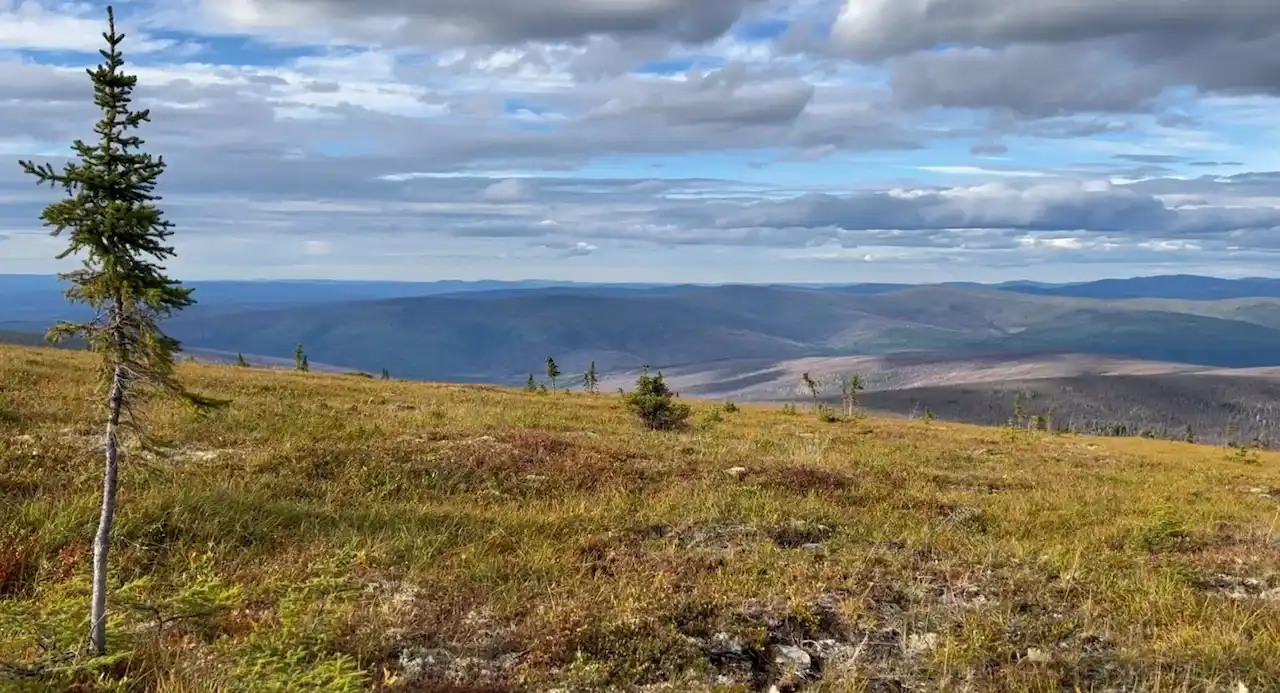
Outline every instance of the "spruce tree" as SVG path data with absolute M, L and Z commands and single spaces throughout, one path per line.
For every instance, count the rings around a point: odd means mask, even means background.
M 309 361 L 300 342 L 295 347 L 295 370 L 302 372 L 309 372 Z
M 388 368 L 382 367 L 380 378 L 383 380 L 390 380 L 391 378 Z
M 122 432 L 133 432 L 145 446 L 153 442 L 142 432 L 135 405 L 148 391 L 165 394 L 201 409 L 218 403 L 187 391 L 174 375 L 175 357 L 181 345 L 159 328 L 160 320 L 194 303 L 191 289 L 166 276 L 162 261 L 176 255 L 167 242 L 173 226 L 154 203 L 161 198 L 153 193 L 166 162 L 139 150 L 144 140 L 130 132 L 149 120 L 149 110 L 132 110 L 131 101 L 137 77 L 122 72 L 124 61 L 119 47 L 125 36 L 116 32 L 113 7 L 107 6 L 108 31 L 102 33 L 108 48 L 99 51 L 104 61 L 88 72 L 101 116 L 95 127 L 98 141 L 92 144 L 76 139 L 71 147 L 79 161 L 67 162 L 59 173 L 52 165 L 20 161 L 21 168 L 40 183 L 62 188 L 67 197 L 46 207 L 40 218 L 56 237 L 67 231 L 68 245 L 57 259 L 80 254 L 81 268 L 58 276 L 71 285 L 65 292 L 68 301 L 87 304 L 95 310 L 95 318 L 83 324 L 61 321 L 50 329 L 48 339 L 55 343 L 70 336 L 82 336 L 91 350 L 101 356 L 101 383 L 106 397 L 103 495 L 94 546 L 89 642 L 90 653 L 100 656 L 107 653 L 106 625 L 108 555 L 117 502 Z
M 626 406 L 636 414 L 647 427 L 656 430 L 671 430 L 685 427 L 692 410 L 687 404 L 675 402 L 672 391 L 667 387 L 660 371 L 655 375 L 650 375 L 649 368 L 646 364 L 642 373 L 637 380 L 635 392 L 623 394 L 623 399 Z
M 818 401 L 819 387 L 818 383 L 811 378 L 809 372 L 804 372 L 802 375 L 802 382 L 809 391 L 813 400 L 815 411 L 818 409 L 819 405 Z
M 584 373 L 583 380 L 583 386 L 586 391 L 593 394 L 597 392 L 598 382 L 598 375 L 596 369 L 595 363 L 593 360 L 590 364 L 589 369 Z
M 859 403 L 858 398 L 858 392 L 864 389 L 859 375 L 845 375 L 840 379 L 842 397 L 846 410 L 846 414 L 852 416 Z
M 547 374 L 551 382 L 551 391 L 555 393 L 556 387 L 556 379 L 561 373 L 560 369 L 552 357 L 548 356 L 546 362 Z
M 525 387 L 527 391 L 532 392 L 537 392 L 537 384 L 534 377 L 531 372 L 528 376 Z
M 238 352 L 237 355 L 237 360 L 236 365 L 240 367 L 248 367 L 248 364 L 244 358 L 242 353 Z

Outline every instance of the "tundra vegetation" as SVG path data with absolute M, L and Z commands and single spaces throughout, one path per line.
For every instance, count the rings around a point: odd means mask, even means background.
M 673 690 L 911 690 L 938 686 L 979 690 L 1233 690 L 1238 681 L 1256 691 L 1280 677 L 1280 455 L 1262 450 L 1245 458 L 1213 446 L 863 417 L 834 424 L 749 404 L 704 423 L 719 403 L 687 403 L 700 425 L 654 430 L 617 398 L 574 393 L 553 398 L 500 387 L 447 385 L 189 363 L 175 367 L 184 382 L 232 402 L 200 416 L 153 399 L 138 405 L 153 434 L 171 442 L 168 454 L 136 455 L 124 469 L 113 556 L 111 659 L 90 671 L 61 664 L 84 638 L 100 488 L 101 420 L 92 353 L 4 346 L 0 353 L 0 499 L 6 510 L 0 543 L 0 670 L 23 690 L 231 691 L 236 690 L 607 690 L 666 684 Z

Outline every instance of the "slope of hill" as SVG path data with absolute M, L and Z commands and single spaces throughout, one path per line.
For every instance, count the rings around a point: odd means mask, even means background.
M 442 280 L 417 282 L 395 281 L 327 280 L 192 280 L 184 283 L 196 289 L 197 305 L 193 310 L 218 312 L 435 295 L 484 295 L 510 297 L 569 293 L 605 296 L 650 295 L 682 291 L 693 286 L 661 283 L 585 283 L 547 280 L 483 281 Z M 992 284 L 969 282 L 948 282 L 926 286 L 997 291 L 1009 293 L 1112 300 L 1144 298 L 1210 301 L 1237 298 L 1280 298 L 1280 279 L 1259 278 L 1227 279 L 1189 275 L 1169 275 L 1105 280 L 1069 284 L 1017 281 Z M 68 305 L 62 295 L 64 285 L 53 275 L 22 275 L 0 274 L 0 325 L 33 322 L 39 326 L 58 318 L 73 319 L 84 315 L 84 309 Z M 858 284 L 770 284 L 767 288 L 801 288 L 857 295 L 875 295 L 915 288 L 912 284 L 866 283 Z
M 1191 275 L 1164 275 L 1160 276 L 1108 279 L 1063 285 L 1020 283 L 1001 285 L 1001 289 L 1022 293 L 1070 297 L 1106 299 L 1161 298 L 1205 301 L 1235 298 L 1258 297 L 1280 297 L 1280 279 L 1268 278 L 1249 278 L 1229 279 Z
M 971 354 L 998 351 L 1062 351 L 1232 367 L 1280 365 L 1280 325 L 1265 325 L 1280 299 L 1257 299 L 1214 308 L 1212 303 L 1101 301 L 1020 294 L 989 289 L 922 287 L 871 294 L 788 287 L 691 287 L 618 295 L 547 292 L 452 295 L 306 306 L 291 309 L 205 315 L 180 315 L 171 323 L 172 333 L 194 347 L 287 357 L 299 341 L 318 360 L 370 370 L 386 367 L 408 378 L 513 382 L 540 371 L 546 356 L 554 356 L 566 372 L 582 371 L 592 359 L 606 372 L 651 365 L 664 368 L 727 359 L 784 359 L 823 355 L 870 355 L 917 351 Z
M 1280 455 L 1241 459 L 1209 446 L 1007 432 L 965 426 L 871 419 L 834 423 L 748 406 L 732 414 L 696 404 L 696 427 L 680 434 L 643 431 L 610 396 L 526 394 L 487 386 L 450 386 L 182 363 L 178 372 L 196 391 L 233 400 L 229 408 L 200 418 L 154 403 L 146 407 L 151 433 L 172 443 L 167 456 L 127 467 L 115 537 L 109 642 L 123 660 L 103 673 L 148 690 L 183 691 L 300 686 L 330 692 L 592 690 L 760 691 L 794 682 L 804 691 L 970 687 L 975 690 L 1153 690 L 1169 681 L 1192 691 L 1239 683 L 1258 691 L 1280 676 L 1280 556 L 1273 526 L 1280 496 Z M 100 480 L 96 474 L 101 413 L 94 403 L 91 358 L 77 352 L 0 348 L 0 581 L 0 688 L 19 670 L 26 690 L 87 690 L 57 671 L 29 671 L 43 653 L 74 649 L 81 638 Z
M 821 400 L 839 408 L 840 375 L 858 374 L 865 388 L 860 397 L 861 406 L 881 414 L 921 417 L 927 409 L 937 419 L 998 426 L 1013 418 L 1015 397 L 1020 399 L 1026 416 L 1045 415 L 1053 426 L 1066 429 L 1183 439 L 1188 426 L 1201 442 L 1251 444 L 1256 438 L 1271 447 L 1280 442 L 1280 368 L 1223 368 L 1086 354 L 1003 352 L 961 356 L 923 353 L 844 357 L 815 357 L 787 360 L 732 360 L 664 369 L 665 381 L 682 396 L 715 401 L 807 404 L 811 396 L 801 382 L 804 372 L 819 384 Z M 609 375 L 600 385 L 607 392 L 634 381 L 636 371 Z

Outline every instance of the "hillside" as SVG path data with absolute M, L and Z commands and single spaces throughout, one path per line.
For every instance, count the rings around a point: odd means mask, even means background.
M 967 357 L 996 352 L 1063 352 L 1223 367 L 1280 366 L 1280 280 L 1172 276 L 1060 285 L 1019 282 L 989 286 L 963 283 L 919 286 L 874 284 L 828 287 L 773 285 L 556 285 L 550 282 L 452 282 L 196 281 L 197 305 L 176 315 L 167 328 L 193 349 L 290 359 L 296 344 L 302 341 L 313 361 L 373 372 L 386 368 L 405 377 L 445 381 L 518 383 L 553 355 L 566 372 L 581 372 L 593 359 L 604 373 L 628 371 L 647 363 L 656 367 L 713 366 L 719 361 L 750 359 L 781 361 L 807 357 L 933 353 Z M 0 330 L 40 332 L 70 309 L 50 277 L 0 276 Z
M 149 406 L 150 431 L 171 444 L 163 459 L 126 458 L 113 571 L 111 644 L 127 654 L 110 675 L 129 675 L 142 689 L 170 693 L 292 686 L 324 691 L 763 690 L 839 691 L 978 690 L 1190 690 L 1263 690 L 1280 675 L 1280 541 L 1280 454 L 1238 456 L 1208 445 L 1027 433 L 907 420 L 867 419 L 834 423 L 757 406 L 728 413 L 697 404 L 694 429 L 681 433 L 645 432 L 607 395 L 530 394 L 487 386 L 439 385 L 183 363 L 178 371 L 197 391 L 233 400 L 229 408 L 203 417 Z M 90 354 L 0 346 L 0 587 L 0 677 L 20 671 L 41 653 L 74 647 L 82 632 L 99 487 L 98 422 Z M 72 681 L 27 675 L 31 690 L 70 691 Z
M 1280 299 L 1256 299 L 1225 304 L 1143 300 L 1132 302 L 1038 296 L 976 288 L 918 287 L 871 294 L 787 287 L 730 286 L 675 288 L 626 294 L 598 294 L 563 291 L 497 292 L 322 304 L 285 309 L 176 316 L 170 331 L 192 347 L 287 357 L 299 341 L 316 360 L 372 371 L 385 367 L 408 378 L 518 383 L 553 355 L 566 372 L 582 372 L 593 359 L 604 372 L 628 370 L 646 364 L 666 368 L 732 359 L 792 359 L 809 356 L 874 355 L 908 352 L 944 352 L 954 355 L 1007 351 L 1071 352 L 1228 367 L 1280 366 Z
M 880 356 L 816 357 L 787 360 L 730 360 L 665 369 L 666 381 L 683 396 L 718 401 L 753 402 L 808 402 L 810 395 L 801 383 L 804 372 L 820 384 L 822 400 L 839 407 L 839 376 L 858 373 L 865 388 L 861 395 L 861 405 L 877 413 L 921 417 L 927 408 L 938 419 L 997 426 L 1013 417 L 1015 397 L 1020 397 L 1026 414 L 1052 417 L 1052 424 L 1068 429 L 1097 431 L 1122 426 L 1127 435 L 1147 434 L 1182 439 L 1189 425 L 1198 441 L 1218 444 L 1264 442 L 1271 446 L 1280 441 L 1280 368 L 1223 368 L 1076 353 L 1004 352 L 969 355 L 909 353 Z M 634 380 L 636 372 L 612 374 L 600 383 L 609 392 Z

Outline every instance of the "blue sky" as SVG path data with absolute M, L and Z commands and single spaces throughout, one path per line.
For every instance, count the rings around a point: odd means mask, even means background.
M 1280 160 L 1280 108 L 1280 5 L 1167 0 L 1161 20 L 1148 23 L 1138 0 L 920 0 L 639 0 L 614 7 L 595 0 L 386 0 L 133 0 L 116 3 L 129 70 L 139 75 L 138 102 L 152 109 L 146 147 L 170 162 L 160 188 L 180 256 L 169 264 L 178 277 L 487 278 L 545 278 L 596 281 L 816 281 L 1071 280 L 1176 272 L 1233 276 L 1280 275 Z M 51 272 L 69 266 L 54 259 L 63 246 L 40 226 L 39 211 L 57 196 L 20 175 L 17 158 L 58 158 L 76 137 L 91 137 L 94 114 L 83 69 L 97 62 L 105 3 L 0 0 L 0 153 L 14 162 L 0 168 L 0 272 Z

